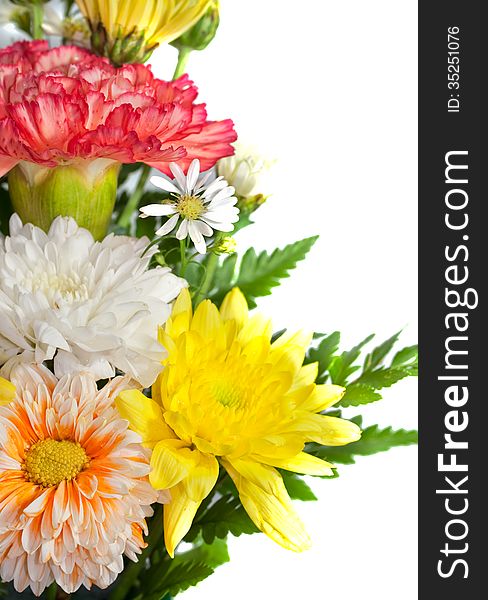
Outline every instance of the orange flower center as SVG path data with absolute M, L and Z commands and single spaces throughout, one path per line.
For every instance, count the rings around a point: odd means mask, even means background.
M 46 439 L 33 444 L 29 449 L 26 455 L 23 467 L 27 479 L 33 483 L 40 485 L 44 487 L 56 486 L 64 480 L 73 480 L 89 463 L 89 459 L 85 451 L 78 442 L 74 442 L 67 440 L 60 441 L 52 439 Z

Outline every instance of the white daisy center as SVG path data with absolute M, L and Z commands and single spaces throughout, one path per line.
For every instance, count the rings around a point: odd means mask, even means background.
M 185 219 L 190 220 L 194 220 L 198 219 L 205 210 L 205 206 L 203 201 L 200 197 L 191 195 L 184 195 L 179 197 L 177 202 L 176 209 L 181 216 Z

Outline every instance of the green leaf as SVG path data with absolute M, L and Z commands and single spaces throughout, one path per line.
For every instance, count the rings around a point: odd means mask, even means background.
M 318 499 L 306 482 L 300 477 L 297 474 L 284 471 L 281 472 L 285 486 L 291 499 L 305 501 L 315 501 Z
M 392 367 L 402 366 L 407 364 L 416 363 L 418 356 L 418 345 L 413 345 L 404 348 L 397 353 L 394 357 L 391 364 Z
M 362 374 L 359 381 L 364 385 L 369 386 L 376 389 L 380 389 L 391 386 L 402 379 L 408 376 L 416 373 L 416 369 L 402 368 L 397 368 L 393 369 L 389 368 L 368 372 Z
M 338 404 L 343 407 L 356 406 L 367 404 L 380 400 L 383 397 L 371 386 L 366 385 L 362 383 L 354 383 L 347 387 L 345 394 Z
M 365 429 L 360 440 L 344 446 L 331 447 L 319 446 L 315 445 L 307 450 L 319 457 L 334 463 L 351 464 L 355 462 L 354 456 L 365 456 L 388 450 L 393 447 L 410 445 L 418 443 L 418 432 L 414 430 L 394 430 L 390 427 L 381 430 L 378 425 L 373 425 Z
M 150 569 L 143 581 L 143 593 L 140 600 L 162 600 L 166 595 L 173 596 L 202 581 L 212 574 L 217 567 L 229 561 L 229 556 L 226 541 L 217 539 L 213 544 L 200 543 L 193 548 L 176 556 L 171 560 L 164 560 Z
M 340 341 L 340 333 L 337 331 L 329 335 L 324 336 L 316 348 L 311 347 L 308 352 L 305 360 L 305 364 L 317 362 L 319 366 L 318 371 L 317 383 L 324 383 L 327 378 L 326 374 L 331 364 L 334 359 L 338 349 Z
M 184 541 L 193 541 L 200 533 L 207 544 L 211 544 L 216 538 L 225 538 L 229 532 L 236 536 L 243 534 L 250 534 L 258 532 L 257 528 L 248 516 L 239 499 L 230 493 L 222 497 L 199 516 L 197 515 Z
M 162 600 L 166 595 L 173 596 L 197 584 L 213 574 L 214 569 L 208 565 L 192 561 L 183 563 L 175 561 L 165 564 L 165 569 L 158 582 L 157 589 L 148 591 L 140 596 L 141 600 Z
M 227 256 L 215 272 L 213 282 L 213 286 L 219 290 L 224 289 L 229 286 L 229 282 L 233 279 L 236 267 L 238 257 L 237 253 L 235 253 Z
M 357 345 L 350 350 L 342 353 L 341 355 L 334 358 L 331 363 L 329 368 L 329 372 L 333 383 L 339 385 L 345 385 L 350 375 L 359 369 L 359 366 L 353 366 L 353 363 L 359 358 L 362 348 L 374 338 L 374 334 L 371 334 Z
M 181 561 L 192 560 L 204 563 L 210 567 L 215 568 L 229 561 L 230 559 L 226 540 L 216 538 L 212 544 L 207 544 L 203 543 L 188 551 L 180 554 L 176 556 L 175 560 Z
M 265 251 L 257 254 L 254 248 L 249 248 L 245 253 L 238 268 L 230 273 L 232 266 L 236 267 L 235 262 L 226 264 L 229 259 L 225 260 L 223 266 L 226 270 L 225 274 L 220 273 L 215 277 L 213 289 L 210 296 L 215 302 L 220 303 L 223 299 L 226 293 L 236 286 L 240 288 L 247 300 L 251 309 L 256 306 L 255 298 L 269 295 L 272 289 L 280 284 L 281 279 L 288 277 L 290 270 L 294 269 L 299 261 L 303 260 L 319 236 L 314 236 L 291 244 L 282 249 L 277 249 L 270 254 Z
M 243 213 L 241 212 L 239 216 L 239 220 L 235 225 L 234 223 L 234 228 L 232 232 L 232 235 L 234 235 L 239 231 L 244 228 L 254 224 L 254 222 L 251 218 L 251 213 Z
M 364 371 L 371 370 L 380 365 L 391 350 L 401 334 L 401 330 L 389 338 L 384 342 L 375 348 L 371 353 L 367 355 L 365 360 L 363 369 Z

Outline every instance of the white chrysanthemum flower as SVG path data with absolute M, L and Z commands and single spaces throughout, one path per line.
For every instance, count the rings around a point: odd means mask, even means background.
M 10 25 L 15 24 L 18 18 L 22 18 L 28 13 L 28 9 L 23 6 L 18 6 L 7 0 L 0 2 L 0 26 L 6 25 Z
M 95 242 L 89 231 L 78 227 L 73 218 L 57 217 L 47 234 L 31 224 L 24 225 L 15 214 L 10 220 L 10 236 L 0 240 L 0 357 L 1 373 L 6 375 L 17 362 L 41 362 L 53 359 L 56 376 L 88 370 L 99 379 L 112 377 L 117 369 L 131 376 L 146 388 L 152 384 L 160 370 L 164 351 L 157 339 L 158 325 L 163 324 L 170 313 L 169 304 L 188 283 L 177 277 L 167 268 L 148 269 L 154 249 L 144 253 L 148 240 L 110 234 L 101 242 Z
M 176 234 L 177 239 L 182 240 L 189 236 L 198 252 L 202 254 L 206 253 L 206 243 L 204 237 L 213 236 L 213 230 L 228 232 L 234 229 L 234 223 L 238 221 L 239 209 L 235 206 L 237 199 L 234 195 L 235 190 L 221 177 L 211 180 L 214 174 L 210 171 L 205 174 L 200 175 L 200 161 L 196 159 L 191 163 L 186 176 L 177 164 L 171 163 L 170 167 L 175 179 L 171 180 L 164 176 L 153 176 L 150 181 L 157 187 L 171 194 L 171 198 L 162 204 L 152 204 L 141 208 L 141 217 L 158 216 L 166 216 L 170 217 L 163 226 L 156 231 L 156 235 L 163 236 L 172 232 L 179 225 Z
M 219 160 L 216 167 L 218 175 L 224 177 L 228 183 L 234 187 L 237 195 L 244 198 L 254 195 L 258 193 L 266 195 L 266 190 L 262 189 L 266 184 L 266 180 L 274 161 L 270 161 L 263 158 L 252 149 L 236 144 L 235 147 L 236 151 L 234 155 Z

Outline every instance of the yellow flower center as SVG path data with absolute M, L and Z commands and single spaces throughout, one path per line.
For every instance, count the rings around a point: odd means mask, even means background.
M 235 385 L 229 382 L 225 381 L 221 381 L 214 384 L 213 391 L 214 397 L 221 405 L 229 407 L 236 407 L 241 403 L 242 399 L 242 395 Z
M 176 209 L 181 216 L 186 219 L 191 220 L 196 220 L 204 211 L 204 203 L 200 197 L 188 195 L 184 195 L 179 198 Z
M 33 444 L 27 452 L 23 468 L 25 470 L 26 478 L 33 483 L 40 485 L 44 487 L 56 486 L 64 480 L 73 480 L 89 463 L 89 459 L 85 451 L 78 442 L 74 442 L 67 440 L 60 441 L 52 439 L 46 439 Z

